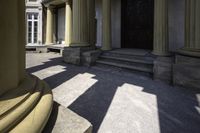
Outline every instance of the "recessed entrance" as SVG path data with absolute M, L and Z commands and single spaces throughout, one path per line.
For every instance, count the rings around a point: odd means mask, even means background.
M 153 32 L 154 12 L 154 0 L 122 0 L 122 48 L 130 48 L 149 49 L 153 49 Z

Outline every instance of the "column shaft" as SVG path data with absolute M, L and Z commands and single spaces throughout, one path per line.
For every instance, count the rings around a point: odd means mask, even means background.
M 72 42 L 71 46 L 87 46 L 91 45 L 89 43 L 89 34 L 88 17 L 88 10 L 87 3 L 88 5 L 87 1 L 83 0 L 73 0 L 73 29 Z
M 168 0 L 155 0 L 154 3 L 155 3 L 154 8 L 154 41 L 153 54 L 163 56 L 169 55 L 168 48 L 169 47 L 168 44 Z
M 186 23 L 185 30 L 185 48 L 183 49 L 194 50 L 200 50 L 200 1 L 198 0 L 186 0 L 186 8 L 185 25 Z
M 102 50 L 111 50 L 111 39 L 112 41 L 111 34 L 111 0 L 102 0 L 102 17 L 103 27 L 102 25 L 103 29 L 102 32 L 103 36 L 102 34 L 103 39 L 102 43 L 103 47 L 102 45 Z
M 72 6 L 71 0 L 69 0 L 66 2 L 65 13 L 65 42 L 66 46 L 70 46 L 72 39 L 72 10 L 71 6 Z
M 26 45 L 25 36 L 25 5 L 24 1 L 18 0 L 10 0 L 8 1 L 0 1 L 0 17 L 1 15 L 0 32 L 1 47 L 0 58 L 0 95 L 5 92 L 18 86 L 19 83 L 24 79 L 25 71 L 25 43 Z
M 96 27 L 95 12 L 95 0 L 88 0 L 88 5 L 89 9 L 88 7 L 88 13 L 89 27 L 89 31 L 90 33 L 89 32 L 90 44 L 91 46 L 95 46 L 96 40 Z
M 46 30 L 46 45 L 52 44 L 53 42 L 53 12 L 51 7 L 47 7 L 47 15 Z

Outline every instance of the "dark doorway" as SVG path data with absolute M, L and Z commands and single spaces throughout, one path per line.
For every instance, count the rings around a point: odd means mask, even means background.
M 122 0 L 122 48 L 129 48 L 148 49 L 153 49 L 153 32 L 154 12 L 154 0 Z

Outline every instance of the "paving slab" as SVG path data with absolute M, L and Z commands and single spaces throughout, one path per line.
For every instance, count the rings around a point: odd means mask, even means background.
M 66 64 L 62 61 L 62 57 L 58 54 L 49 53 L 43 54 L 29 53 L 27 56 L 27 71 L 45 80 L 49 84 L 53 91 L 55 101 L 64 107 L 73 111 L 77 114 L 86 119 L 93 125 L 93 133 L 100 133 L 200 133 L 200 94 L 199 90 L 189 89 L 191 88 L 174 87 L 159 81 L 154 81 L 150 78 L 140 75 L 120 70 L 115 70 L 103 68 L 97 66 L 91 67 L 76 66 L 74 65 Z

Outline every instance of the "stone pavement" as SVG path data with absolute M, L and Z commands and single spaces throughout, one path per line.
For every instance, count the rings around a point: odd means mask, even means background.
M 98 132 L 99 133 L 200 133 L 200 91 L 187 88 L 173 87 L 157 81 L 154 81 L 150 78 L 123 71 L 119 71 L 107 68 L 95 67 L 90 67 L 76 66 L 63 63 L 61 56 L 59 54 L 49 53 L 42 54 L 30 53 L 26 53 L 27 60 L 27 71 L 45 80 L 50 86 L 53 92 L 55 101 L 63 106 L 72 110 L 92 123 L 94 133 Z

